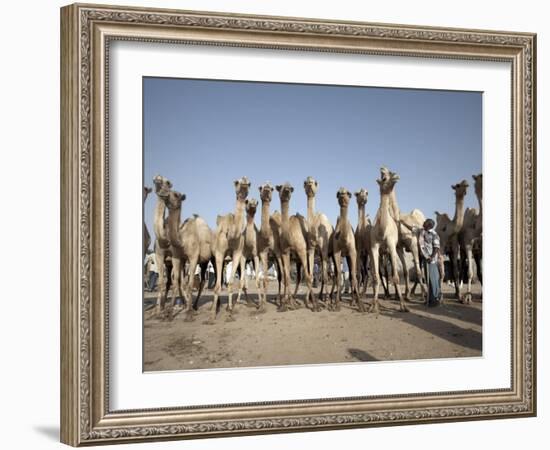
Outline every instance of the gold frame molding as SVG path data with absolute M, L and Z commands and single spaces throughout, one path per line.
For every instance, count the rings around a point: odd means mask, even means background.
M 201 12 L 78 4 L 61 8 L 61 441 L 74 446 L 142 441 L 304 431 L 465 420 L 534 416 L 536 412 L 536 133 L 535 127 L 536 35 L 528 33 L 442 28 Z M 507 389 L 310 400 L 148 410 L 110 411 L 108 390 L 108 314 L 107 287 L 109 282 L 107 266 L 108 244 L 108 115 L 107 104 L 109 43 L 114 40 L 130 40 L 313 51 L 413 56 L 417 57 L 507 61 L 512 66 L 512 149 L 512 269 L 512 324 L 511 387 Z

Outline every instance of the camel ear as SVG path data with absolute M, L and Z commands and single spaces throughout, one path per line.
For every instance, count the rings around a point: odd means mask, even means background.
M 319 181 L 315 180 L 315 186 L 318 187 L 318 182 Z
M 359 193 L 361 192 L 357 191 L 354 193 L 355 197 L 357 197 L 361 194 Z
M 263 186 L 264 185 L 260 185 L 258 188 L 260 193 L 262 192 Z
M 169 188 L 172 188 L 173 186 L 171 181 L 167 180 L 167 184 Z
M 351 199 L 352 195 L 350 191 L 346 191 L 348 197 Z
M 276 189 L 279 193 L 281 191 L 282 187 L 282 185 L 276 185 Z
M 376 179 L 376 183 L 377 181 L 378 185 L 381 185 L 382 184 L 382 180 L 380 179 Z
M 148 193 L 151 193 L 152 192 L 152 188 L 148 187 L 145 187 L 145 191 Z
M 290 190 L 291 193 L 294 192 L 294 189 L 291 185 Z
M 451 188 L 454 190 L 456 190 L 458 186 L 459 185 L 451 185 Z
M 181 200 L 184 201 L 186 200 L 186 194 L 181 194 Z
M 234 186 L 237 187 L 239 183 L 239 180 L 234 180 Z
M 440 212 L 436 211 L 435 212 L 436 217 L 438 217 L 442 215 Z

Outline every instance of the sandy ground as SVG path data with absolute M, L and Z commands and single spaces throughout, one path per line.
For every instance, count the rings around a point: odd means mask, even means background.
M 381 299 L 381 311 L 378 316 L 370 313 L 362 314 L 349 307 L 349 296 L 344 295 L 341 312 L 320 311 L 315 313 L 303 307 L 295 311 L 278 312 L 275 304 L 276 282 L 271 282 L 269 288 L 268 304 L 266 313 L 258 314 L 255 309 L 241 304 L 234 315 L 235 321 L 227 321 L 226 292 L 221 293 L 222 307 L 214 325 L 204 324 L 210 313 L 211 291 L 206 290 L 201 298 L 199 312 L 191 323 L 184 321 L 184 314 L 177 314 L 171 321 L 158 319 L 147 309 L 144 314 L 144 371 L 266 366 L 317 363 L 444 358 L 482 356 L 482 313 L 481 288 L 479 284 L 474 285 L 474 299 L 470 305 L 463 305 L 452 299 L 451 288 L 444 287 L 445 303 L 437 308 L 427 308 L 417 295 L 409 305 L 410 313 L 400 312 L 398 301 Z M 156 294 L 145 293 L 146 307 Z M 256 289 L 249 289 L 250 297 L 257 302 Z M 368 294 L 366 302 L 371 302 L 372 294 Z M 304 299 L 299 293 L 298 299 Z

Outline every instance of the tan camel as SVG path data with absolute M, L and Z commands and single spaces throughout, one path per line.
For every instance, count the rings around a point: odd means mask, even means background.
M 234 181 L 236 200 L 235 212 L 222 216 L 217 216 L 217 225 L 212 250 L 215 260 L 215 269 L 217 274 L 210 320 L 205 323 L 212 324 L 215 322 L 221 285 L 223 264 L 226 257 L 231 257 L 232 264 L 229 278 L 228 279 L 228 302 L 227 309 L 229 313 L 228 320 L 233 320 L 233 299 L 234 279 L 237 268 L 240 263 L 244 245 L 244 216 L 245 204 L 251 184 L 246 176 Z
M 153 228 L 155 235 L 155 241 L 154 248 L 157 267 L 159 271 L 159 285 L 156 308 L 156 312 L 159 313 L 164 310 L 167 294 L 170 288 L 171 280 L 172 264 L 170 246 L 167 234 L 165 214 L 165 204 L 161 197 L 167 195 L 170 191 L 172 187 L 172 183 L 166 178 L 158 175 L 153 178 L 154 187 L 157 198 L 157 203 L 155 207 L 154 214 Z
M 321 287 L 318 296 L 320 300 L 324 301 L 324 293 L 325 285 L 328 281 L 329 249 L 330 243 L 334 230 L 329 220 L 325 214 L 315 211 L 315 197 L 319 186 L 317 181 L 313 177 L 308 177 L 304 182 L 304 187 L 307 198 L 308 245 L 308 261 L 310 273 L 313 271 L 315 253 L 318 253 L 321 263 Z M 298 288 L 300 278 L 298 275 L 296 288 Z
M 337 191 L 336 195 L 340 208 L 340 213 L 337 221 L 332 240 L 332 246 L 336 280 L 336 298 L 330 310 L 336 311 L 340 311 L 341 289 L 341 266 L 342 256 L 347 259 L 351 281 L 352 295 L 352 305 L 357 303 L 359 311 L 364 312 L 366 311 L 365 305 L 358 295 L 357 274 L 357 252 L 354 232 L 348 218 L 348 210 L 352 195 L 348 190 L 342 187 Z
M 280 214 L 276 213 L 273 217 L 270 214 L 270 206 L 274 189 L 269 182 L 259 187 L 260 197 L 262 202 L 261 221 L 261 225 L 259 233 L 257 236 L 257 245 L 263 271 L 262 290 L 262 297 L 260 300 L 259 311 L 264 313 L 267 300 L 267 285 L 268 281 L 267 277 L 269 258 L 271 257 L 276 259 L 278 268 L 277 268 L 279 284 L 279 306 L 281 306 L 281 299 L 282 259 L 280 248 L 281 219 Z
M 304 217 L 298 214 L 289 217 L 289 204 L 292 193 L 294 189 L 288 182 L 283 185 L 277 185 L 276 188 L 279 194 L 281 205 L 281 222 L 280 245 L 284 275 L 284 292 L 280 311 L 286 311 L 289 307 L 296 308 L 297 306 L 293 297 L 289 295 L 290 285 L 290 268 L 291 254 L 295 254 L 304 271 L 307 288 L 305 299 L 305 304 L 308 304 L 308 299 L 312 298 L 312 281 L 310 269 L 307 262 L 308 241 L 308 224 Z M 313 310 L 318 312 L 319 308 L 317 298 L 313 298 Z
M 423 213 L 419 209 L 414 209 L 408 214 L 401 213 L 397 201 L 395 189 L 393 189 L 390 196 L 391 207 L 390 210 L 393 218 L 398 224 L 399 235 L 396 249 L 398 257 L 401 263 L 403 274 L 405 281 L 405 300 L 411 300 L 411 288 L 409 280 L 408 271 L 405 255 L 405 251 L 412 253 L 414 267 L 421 287 L 423 296 L 427 299 L 427 292 L 426 287 L 423 281 L 423 274 L 420 265 L 420 257 L 418 247 L 418 238 L 412 231 L 401 223 L 402 221 L 410 227 L 417 227 L 421 228 L 426 219 Z M 385 177 L 391 178 L 395 173 L 391 172 L 386 168 L 382 166 L 381 171 Z
M 379 310 L 378 298 L 380 278 L 379 271 L 379 257 L 381 250 L 387 252 L 390 258 L 392 269 L 392 280 L 400 302 L 400 309 L 405 312 L 409 311 L 404 301 L 399 284 L 399 273 L 397 269 L 397 246 L 399 238 L 399 231 L 398 226 L 393 216 L 394 213 L 392 205 L 392 194 L 395 185 L 399 179 L 399 176 L 382 168 L 380 179 L 376 180 L 380 188 L 380 205 L 370 232 L 372 273 L 374 278 L 374 297 L 371 309 L 378 314 Z
M 143 258 L 145 258 L 145 256 L 150 245 L 151 241 L 151 237 L 147 227 L 144 220 L 143 227 Z M 146 199 L 148 195 L 148 194 L 152 192 L 152 189 L 144 186 L 143 195 L 143 207 L 145 204 Z
M 464 255 L 467 266 L 467 276 L 468 280 L 466 293 L 462 299 L 463 303 L 471 303 L 472 299 L 471 285 L 473 277 L 473 262 L 475 258 L 478 268 L 478 272 L 481 282 L 481 259 L 482 237 L 482 174 L 478 174 L 473 176 L 476 185 L 474 185 L 480 208 L 467 208 L 464 215 L 464 222 L 463 227 L 459 234 L 459 241 L 462 255 Z M 481 249 L 474 256 L 474 247 Z
M 440 236 L 440 245 L 443 252 L 449 255 L 453 268 L 453 274 L 455 282 L 455 294 L 457 299 L 460 299 L 460 280 L 461 282 L 459 258 L 460 256 L 459 234 L 463 227 L 464 221 L 464 199 L 467 193 L 467 189 L 469 185 L 466 180 L 462 180 L 461 182 L 451 186 L 455 193 L 455 212 L 452 221 L 446 213 L 435 212 L 436 216 L 437 224 L 435 231 Z
M 173 269 L 172 274 L 172 299 L 171 306 L 174 307 L 177 294 L 184 298 L 186 303 L 186 321 L 192 320 L 191 305 L 197 305 L 204 285 L 204 276 L 207 265 L 212 256 L 212 232 L 205 221 L 200 217 L 195 215 L 185 220 L 181 225 L 181 206 L 186 197 L 185 195 L 175 191 L 171 191 L 167 194 L 162 194 L 161 197 L 165 203 L 168 210 L 167 226 L 168 238 L 171 248 Z M 192 303 L 192 289 L 196 266 L 201 265 L 201 280 L 196 300 Z M 184 273 L 186 264 L 188 265 L 187 274 Z
M 365 209 L 368 199 L 368 191 L 362 188 L 354 194 L 356 198 L 358 209 L 358 224 L 355 233 L 355 241 L 357 254 L 358 285 L 362 283 L 362 290 L 360 296 L 361 297 L 366 293 L 368 282 L 368 263 L 370 251 L 370 230 L 371 226 L 370 218 L 365 214 Z
M 240 279 L 240 285 L 236 303 L 237 305 L 240 301 L 241 293 L 244 291 L 247 303 L 250 307 L 254 304 L 248 300 L 247 287 L 245 269 L 246 271 L 246 262 L 252 261 L 254 265 L 255 280 L 258 291 L 258 306 L 260 306 L 262 299 L 262 294 L 260 291 L 259 276 L 260 270 L 258 244 L 259 231 L 255 225 L 254 218 L 257 210 L 258 202 L 256 199 L 247 199 L 245 203 L 246 219 L 246 224 L 244 232 L 244 241 L 243 252 L 240 263 L 240 270 L 241 274 Z

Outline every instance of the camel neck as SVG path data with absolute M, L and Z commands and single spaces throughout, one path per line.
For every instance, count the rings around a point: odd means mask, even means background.
M 268 201 L 262 201 L 261 223 L 261 230 L 264 235 L 268 232 L 270 223 L 270 217 L 269 213 L 270 207 L 270 202 Z
M 181 220 L 181 207 L 176 209 L 168 209 L 167 227 L 168 241 L 173 245 L 178 245 L 178 232 Z
M 478 201 L 480 214 L 482 214 L 482 194 L 480 193 L 476 193 L 476 194 Z
M 392 217 L 392 211 L 391 198 L 390 194 L 381 194 L 381 197 L 379 211 L 379 221 L 381 226 L 385 227 L 385 225 Z
M 464 216 L 464 196 L 460 195 L 459 197 L 457 194 L 455 202 L 455 216 L 454 214 L 453 222 L 455 223 L 457 228 L 461 228 L 463 224 Z
M 359 205 L 358 206 L 358 226 L 364 226 L 366 221 L 365 208 L 365 204 L 361 204 Z
M 163 201 L 160 197 L 157 197 L 157 201 L 154 212 L 154 231 L 157 239 L 166 239 L 164 228 L 164 219 L 165 205 Z
M 340 206 L 340 211 L 339 220 L 341 225 L 347 223 L 348 217 L 348 206 Z
M 235 214 L 235 233 L 236 233 L 234 237 L 238 235 L 242 232 L 243 222 L 243 218 L 245 207 L 245 201 L 237 198 L 235 211 L 234 216 Z
M 283 224 L 287 224 L 289 219 L 289 201 L 281 201 L 281 214 L 282 222 Z
M 389 199 L 390 213 L 395 220 L 399 220 L 400 214 L 400 210 L 397 202 L 395 190 L 394 191 L 393 189 L 389 195 Z
M 307 199 L 307 214 L 308 222 L 312 222 L 314 218 L 315 206 L 315 196 L 308 196 Z
M 253 226 L 254 224 L 254 215 L 247 213 L 246 218 L 246 222 L 247 226 Z

